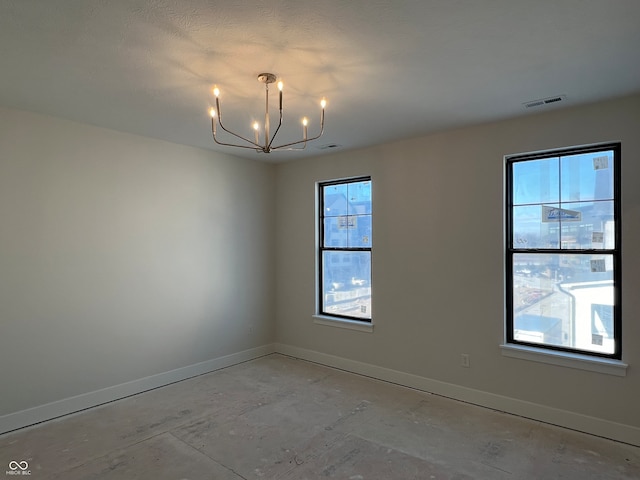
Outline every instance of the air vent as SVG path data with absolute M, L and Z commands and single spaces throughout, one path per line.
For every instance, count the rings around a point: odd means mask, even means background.
M 523 103 L 526 109 L 527 108 L 541 107 L 542 106 L 558 103 L 566 100 L 566 95 L 561 95 L 557 96 L 541 99 L 535 100 Z
M 331 144 L 327 144 L 316 147 L 317 148 L 321 150 L 329 149 L 333 149 L 340 148 L 341 146 L 341 145 L 333 143 Z

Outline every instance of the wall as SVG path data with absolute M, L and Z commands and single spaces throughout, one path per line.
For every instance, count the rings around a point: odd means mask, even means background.
M 274 340 L 274 169 L 271 165 L 29 113 L 0 109 L 0 388 L 0 416 L 65 400 L 122 384 L 129 385 L 113 394 L 134 394 L 137 387 L 126 383 L 149 377 L 155 378 L 147 386 L 178 379 L 182 375 L 201 372 L 214 365 L 209 362 L 245 351 L 255 355 Z M 8 415 L 5 430 L 42 417 L 37 415 L 12 422 Z M 75 409 L 111 396 L 102 394 L 76 404 Z M 167 377 L 152 377 L 179 369 L 179 374 Z M 43 416 L 64 413 L 62 406 Z M 196 371 L 188 367 L 205 361 Z
M 640 95 L 588 106 L 552 111 L 511 120 L 451 131 L 361 150 L 338 153 L 331 156 L 277 165 L 277 347 L 280 351 L 524 415 L 640 444 L 640 374 L 636 368 L 640 361 L 640 299 L 636 292 L 640 281 L 640 263 L 634 247 L 640 244 L 640 136 Z M 510 154 L 617 140 L 622 141 L 623 185 L 623 360 L 630 365 L 624 377 L 505 357 L 499 346 L 503 340 L 504 309 L 503 200 L 503 157 Z M 373 176 L 373 334 L 312 323 L 315 306 L 315 181 L 358 175 Z M 460 368 L 460 353 L 469 353 L 472 368 Z

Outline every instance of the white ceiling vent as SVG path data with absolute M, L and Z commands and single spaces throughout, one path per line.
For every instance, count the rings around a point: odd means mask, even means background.
M 540 107 L 548 105 L 555 104 L 562 102 L 566 100 L 566 95 L 560 95 L 541 99 L 535 100 L 523 103 L 525 108 L 529 108 Z
M 338 144 L 333 143 L 331 144 L 327 144 L 315 147 L 321 150 L 332 149 L 339 148 L 342 146 Z

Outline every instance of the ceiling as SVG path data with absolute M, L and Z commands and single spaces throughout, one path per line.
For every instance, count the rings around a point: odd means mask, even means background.
M 640 91 L 640 1 L 634 0 L 181 0 L 0 0 L 0 106 L 34 111 L 122 131 L 266 161 L 282 161 L 372 145 L 446 129 L 618 97 Z M 264 88 L 255 79 L 260 72 L 272 72 L 284 80 L 284 124 L 278 137 L 283 142 L 297 140 L 301 134 L 300 117 L 310 117 L 309 136 L 319 127 L 319 98 L 327 98 L 325 134 L 301 152 L 280 152 L 267 155 L 213 144 L 207 110 L 213 101 L 212 86 L 218 85 L 226 125 L 251 138 L 251 120 L 264 117 Z M 522 103 L 565 94 L 564 101 L 527 110 Z

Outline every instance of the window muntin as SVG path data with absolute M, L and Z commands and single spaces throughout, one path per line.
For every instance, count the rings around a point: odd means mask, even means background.
M 319 314 L 369 322 L 371 321 L 371 268 L 372 222 L 371 181 L 370 176 L 353 179 L 338 180 L 319 184 L 319 270 Z
M 611 144 L 595 147 L 578 148 L 544 154 L 507 157 L 507 247 L 507 341 L 511 343 L 621 359 L 620 272 L 620 205 L 619 196 L 620 174 L 620 144 Z

